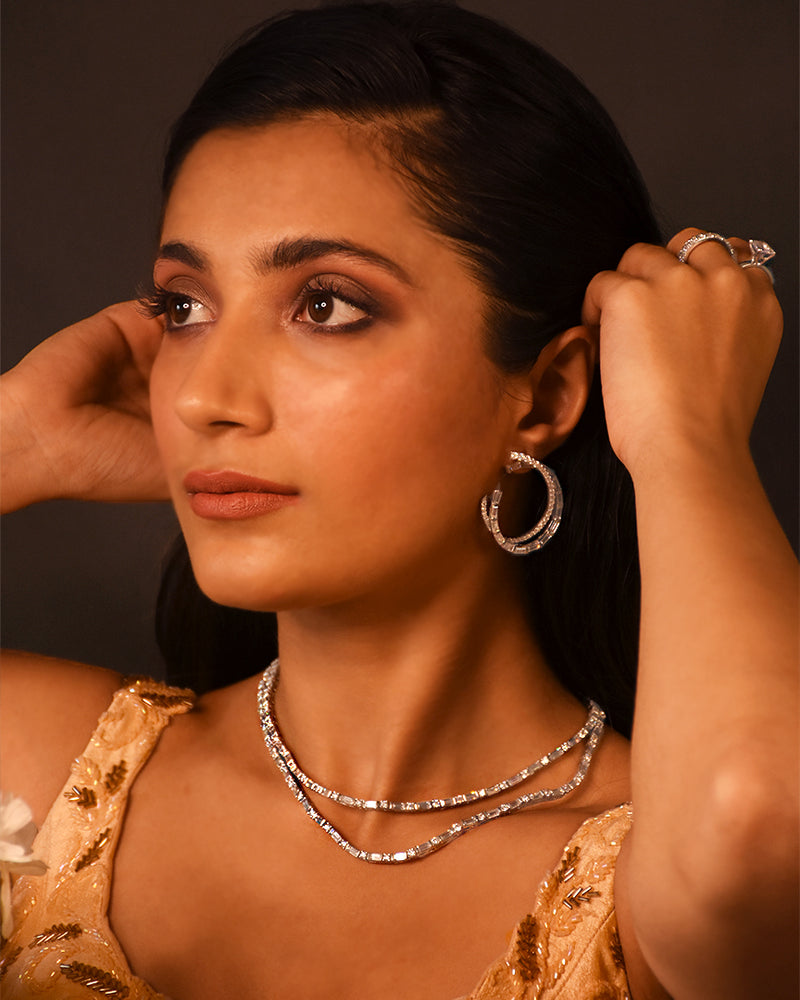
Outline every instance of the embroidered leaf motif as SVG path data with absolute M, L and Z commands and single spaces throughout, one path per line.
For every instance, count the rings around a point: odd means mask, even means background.
M 624 956 L 618 932 L 614 930 L 611 935 L 610 940 L 610 950 L 612 958 L 615 964 L 620 970 L 625 971 L 625 965 Z
M 0 959 L 0 981 L 4 978 L 8 970 L 17 959 L 22 951 L 22 947 L 18 946 L 9 952 L 7 955 Z
M 524 982 L 533 982 L 538 972 L 538 967 L 536 959 L 536 941 L 538 930 L 536 920 L 532 915 L 528 914 L 519 925 L 517 932 L 514 956 L 514 966 L 519 972 Z
M 556 880 L 558 884 L 562 884 L 570 880 L 575 875 L 575 869 L 579 859 L 580 853 L 580 848 L 576 845 L 566 853 L 556 873 Z
M 125 998 L 129 996 L 129 988 L 109 973 L 96 967 L 78 962 L 62 963 L 59 968 L 66 978 L 102 995 L 107 997 L 120 998 Z
M 114 794 L 121 786 L 127 774 L 128 768 L 127 764 L 125 760 L 121 760 L 108 771 L 105 777 L 104 782 L 105 786 L 109 793 Z
M 77 862 L 75 866 L 75 871 L 77 872 L 98 860 L 103 849 L 109 840 L 110 828 L 108 828 L 99 835 L 91 846 L 81 857 Z
M 139 692 L 140 699 L 150 706 L 169 709 L 178 706 L 183 706 L 192 707 L 193 703 L 192 700 L 182 695 L 170 694 L 154 691 Z
M 58 941 L 74 938 L 83 933 L 82 928 L 76 923 L 65 924 L 60 923 L 53 925 L 46 930 L 34 936 L 28 947 L 32 949 Z
M 600 896 L 600 892 L 587 885 L 586 887 L 578 887 L 568 892 L 562 902 L 569 909 L 573 909 L 574 906 L 580 907 L 582 904 L 590 902 L 592 899 Z
M 93 807 L 97 804 L 97 800 L 95 791 L 87 787 L 82 787 L 74 786 L 71 790 L 63 793 L 65 798 L 83 808 L 89 808 Z

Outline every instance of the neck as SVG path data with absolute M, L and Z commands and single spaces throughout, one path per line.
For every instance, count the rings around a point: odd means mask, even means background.
M 451 794 L 498 780 L 551 749 L 581 724 L 586 712 L 563 691 L 548 668 L 526 618 L 516 581 L 508 574 L 485 582 L 465 575 L 457 583 L 400 608 L 396 600 L 384 615 L 379 608 L 359 605 L 282 613 L 279 617 L 281 670 L 274 710 L 283 735 L 307 774 L 340 791 L 365 798 L 416 799 Z

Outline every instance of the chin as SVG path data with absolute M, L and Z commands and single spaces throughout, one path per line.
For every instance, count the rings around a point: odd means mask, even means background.
M 344 581 L 328 578 L 328 574 L 315 574 L 309 571 L 308 561 L 293 556 L 289 565 L 283 560 L 274 557 L 268 560 L 242 560 L 222 559 L 206 560 L 193 556 L 192 561 L 195 578 L 200 589 L 209 599 L 220 605 L 254 612 L 277 612 L 306 609 L 336 603 L 351 594 Z
M 185 533 L 193 572 L 198 586 L 205 596 L 217 604 L 248 611 L 267 612 L 282 610 L 295 605 L 297 580 L 292 580 L 292 568 L 296 573 L 297 559 L 274 544 L 260 544 L 252 539 L 241 540 L 236 538 L 209 539 L 194 533 Z
M 211 600 L 220 605 L 255 612 L 275 612 L 297 607 L 300 595 L 291 592 L 286 586 L 260 576 L 254 580 L 246 574 L 222 574 L 195 570 L 195 577 L 201 591 Z

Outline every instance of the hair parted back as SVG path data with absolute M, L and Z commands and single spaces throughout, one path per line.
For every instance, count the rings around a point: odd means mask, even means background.
M 548 54 L 497 23 L 448 3 L 415 2 L 337 5 L 279 15 L 252 29 L 216 66 L 173 128 L 162 177 L 165 199 L 187 153 L 202 136 L 218 128 L 248 128 L 325 112 L 372 128 L 422 218 L 460 252 L 487 293 L 487 354 L 503 371 L 522 371 L 532 366 L 543 346 L 556 334 L 578 323 L 586 286 L 598 271 L 614 268 L 625 250 L 636 241 L 659 242 L 659 233 L 641 177 L 609 116 L 575 76 Z M 639 581 L 632 484 L 609 446 L 597 379 L 585 413 L 569 440 L 547 458 L 564 487 L 565 505 L 561 528 L 547 547 L 524 558 L 531 619 L 553 669 L 571 692 L 600 702 L 619 731 L 630 731 L 638 641 Z M 156 628 L 171 680 L 200 690 L 229 683 L 261 670 L 275 653 L 275 616 L 217 606 L 201 594 L 194 580 L 183 540 L 179 539 L 164 573 Z

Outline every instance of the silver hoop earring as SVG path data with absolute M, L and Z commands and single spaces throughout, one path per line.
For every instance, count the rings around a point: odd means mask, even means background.
M 525 555 L 542 548 L 553 537 L 559 526 L 563 510 L 563 493 L 557 477 L 553 470 L 533 457 L 521 452 L 511 452 L 506 469 L 508 473 L 517 472 L 526 467 L 537 470 L 542 476 L 547 487 L 548 495 L 546 508 L 541 518 L 531 530 L 521 536 L 513 537 L 504 536 L 499 525 L 499 508 L 503 493 L 499 483 L 492 493 L 484 496 L 481 501 L 481 513 L 485 524 L 499 546 L 504 550 L 514 555 Z

